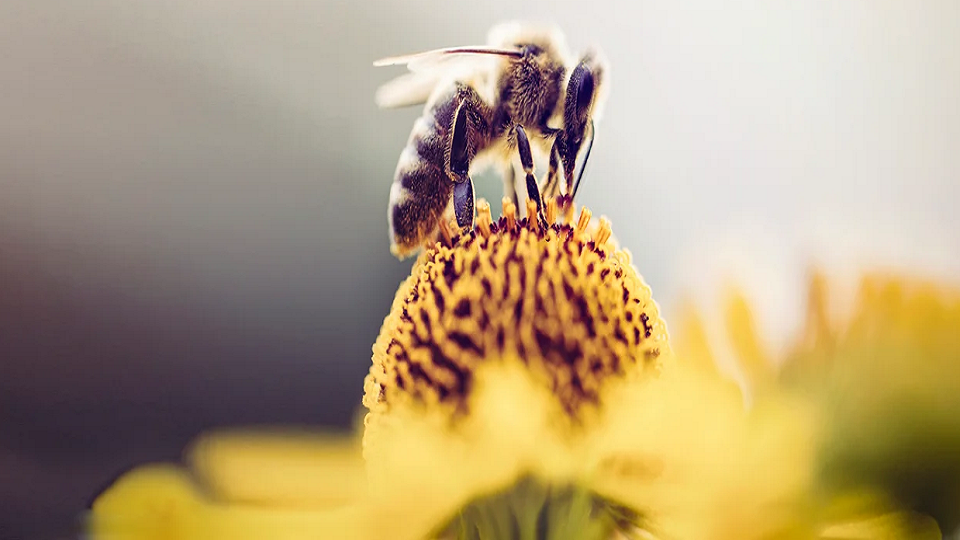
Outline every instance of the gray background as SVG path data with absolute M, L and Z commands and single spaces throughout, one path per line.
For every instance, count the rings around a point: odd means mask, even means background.
M 392 172 L 418 110 L 378 111 L 371 100 L 376 86 L 399 72 L 370 67 L 379 56 L 482 41 L 490 25 L 506 17 L 553 21 L 564 27 L 573 49 L 600 44 L 613 65 L 611 93 L 580 200 L 609 217 L 669 316 L 688 294 L 709 304 L 714 286 L 731 276 L 743 282 L 759 305 L 772 346 L 797 319 L 805 267 L 815 261 L 841 273 L 866 265 L 917 269 L 934 276 L 960 277 L 960 56 L 960 4 L 952 0 L 742 1 L 440 2 L 332 2 L 297 0 L 5 0 L 0 3 L 0 538 L 53 538 L 65 535 L 93 494 L 134 463 L 175 458 L 194 435 L 209 427 L 271 423 L 348 426 L 359 402 L 370 350 L 398 283 L 410 269 L 387 252 L 386 203 Z M 480 181 L 484 194 L 497 196 L 499 181 Z

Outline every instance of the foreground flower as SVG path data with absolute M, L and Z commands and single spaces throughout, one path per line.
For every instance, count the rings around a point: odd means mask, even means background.
M 97 500 L 92 511 L 98 538 L 377 538 L 579 539 L 634 538 L 692 539 L 937 538 L 940 533 L 869 490 L 825 492 L 818 474 L 823 422 L 821 404 L 766 377 L 768 387 L 747 411 L 739 391 L 716 373 L 706 341 L 694 341 L 675 358 L 657 307 L 626 252 L 617 248 L 606 220 L 594 221 L 585 209 L 574 222 L 573 208 L 551 200 L 546 207 L 547 227 L 537 225 L 533 206 L 523 219 L 509 202 L 497 223 L 481 202 L 476 230 L 457 235 L 446 229 L 442 240 L 424 251 L 408 280 L 402 284 L 374 348 L 374 363 L 365 382 L 363 450 L 346 442 L 218 436 L 205 439 L 192 450 L 189 468 L 146 468 L 128 474 Z M 735 313 L 742 361 L 762 373 L 744 304 Z
M 827 432 L 821 458 L 821 478 L 830 487 L 865 486 L 885 492 L 901 505 L 936 517 L 946 533 L 960 528 L 960 290 L 943 284 L 894 276 L 874 275 L 863 278 L 855 305 L 847 317 L 831 318 L 830 298 L 823 282 L 812 290 L 808 341 L 794 352 L 782 377 L 786 384 L 808 393 L 824 403 Z
M 503 216 L 494 223 L 488 204 L 480 202 L 477 228 L 457 237 L 445 231 L 443 241 L 423 252 L 409 279 L 402 284 L 374 348 L 373 366 L 366 381 L 364 403 L 368 408 L 364 446 L 374 491 L 410 472 L 410 456 L 402 450 L 412 443 L 422 455 L 428 440 L 437 443 L 421 479 L 430 475 L 436 514 L 424 521 L 437 524 L 463 508 L 475 508 L 455 520 L 448 533 L 463 536 L 515 519 L 509 500 L 528 502 L 529 497 L 512 498 L 508 490 L 515 482 L 530 496 L 544 499 L 530 508 L 534 526 L 540 510 L 561 520 L 579 513 L 590 523 L 581 527 L 607 538 L 613 529 L 637 526 L 627 509 L 595 492 L 581 474 L 598 474 L 605 456 L 579 448 L 609 404 L 607 398 L 616 386 L 657 377 L 669 355 L 666 329 L 650 291 L 632 266 L 629 253 L 617 248 L 606 220 L 594 220 L 585 208 L 574 223 L 572 204 L 561 215 L 557 199 L 546 206 L 547 227 L 539 226 L 532 202 L 523 218 L 512 203 L 504 201 Z M 422 425 L 424 433 L 411 440 L 411 425 Z M 492 497 L 485 503 L 470 502 L 484 492 Z M 555 504 L 568 505 L 565 512 L 556 512 Z M 561 530 L 563 523 L 552 523 L 552 530 Z
M 477 228 L 459 237 L 450 236 L 426 250 L 400 291 L 374 350 L 374 366 L 367 381 L 364 402 L 370 409 L 364 439 L 371 490 L 352 501 L 366 528 L 372 523 L 392 523 L 394 539 L 484 528 L 485 518 L 454 520 L 460 509 L 476 508 L 479 516 L 491 510 L 488 504 L 470 505 L 485 493 L 495 495 L 519 481 L 544 497 L 539 508 L 530 508 L 536 526 L 553 530 L 550 539 L 593 530 L 599 539 L 609 537 L 613 530 L 635 528 L 639 520 L 631 511 L 590 487 L 605 475 L 648 477 L 657 460 L 634 462 L 590 446 L 624 444 L 615 437 L 589 439 L 606 412 L 606 397 L 620 385 L 641 382 L 658 374 L 669 353 L 665 326 L 647 287 L 631 265 L 629 253 L 617 249 L 606 220 L 594 221 L 585 209 L 575 223 L 572 204 L 562 214 L 555 199 L 545 207 L 550 226 L 538 226 L 532 206 L 522 218 L 512 204 L 505 203 L 503 217 L 494 224 L 488 206 L 481 202 Z M 225 483 L 217 460 L 209 457 L 210 444 L 193 459 L 202 495 L 169 507 L 188 509 L 190 531 L 221 530 L 211 523 L 228 516 L 208 509 L 262 507 L 264 484 L 233 473 Z M 101 498 L 94 510 L 100 524 L 117 525 L 124 501 L 137 500 L 117 493 L 130 493 L 130 477 Z M 514 519 L 517 508 L 507 505 L 488 524 Z M 536 524 L 541 508 L 559 523 Z M 587 523 L 566 523 L 577 515 Z M 254 484 L 260 491 L 235 485 Z M 182 485 L 172 492 L 185 494 Z
M 728 300 L 726 324 L 730 349 L 735 351 L 750 394 L 761 400 L 793 395 L 815 410 L 821 427 L 815 465 L 817 490 L 824 494 L 841 494 L 849 499 L 837 506 L 847 513 L 874 514 L 866 523 L 889 523 L 897 520 L 916 537 L 937 529 L 928 516 L 935 517 L 944 531 L 955 531 L 960 524 L 960 398 L 960 291 L 945 284 L 891 275 L 864 275 L 852 305 L 843 305 L 829 294 L 830 281 L 818 273 L 810 283 L 806 327 L 794 336 L 793 346 L 783 358 L 775 358 L 762 347 L 747 301 L 737 293 Z M 685 325 L 687 341 L 677 348 L 697 351 L 698 358 L 713 360 L 702 323 L 694 318 Z M 879 507 L 890 511 L 885 520 L 876 515 Z M 844 535 L 845 528 L 838 527 L 830 534 Z
M 226 539 L 237 540 L 323 538 L 363 539 L 374 538 L 377 521 L 355 502 L 364 496 L 364 469 L 358 457 L 359 447 L 354 441 L 294 432 L 257 433 L 225 432 L 202 437 L 186 455 L 188 466 L 160 464 L 141 467 L 124 475 L 93 503 L 87 526 L 91 538 L 123 540 L 177 540 Z

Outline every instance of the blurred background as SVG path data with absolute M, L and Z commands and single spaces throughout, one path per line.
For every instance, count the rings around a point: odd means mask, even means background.
M 672 311 L 689 296 L 708 304 L 717 283 L 737 278 L 759 304 L 771 346 L 800 320 L 806 270 L 815 263 L 842 274 L 865 266 L 915 269 L 955 281 L 960 273 L 960 4 L 953 0 L 686 1 L 472 2 L 469 6 L 436 0 L 373 3 L 312 0 L 77 0 L 0 2 L 0 538 L 61 538 L 95 494 L 133 464 L 177 458 L 190 439 L 209 427 L 278 424 L 348 429 L 355 418 L 374 338 L 411 261 L 396 261 L 388 251 L 386 208 L 394 166 L 419 110 L 379 111 L 372 101 L 377 86 L 402 71 L 371 67 L 372 60 L 387 55 L 482 42 L 490 25 L 509 17 L 558 23 L 575 51 L 599 44 L 612 64 L 610 95 L 579 201 L 610 218 L 669 319 Z M 486 176 L 479 190 L 497 201 L 501 182 Z

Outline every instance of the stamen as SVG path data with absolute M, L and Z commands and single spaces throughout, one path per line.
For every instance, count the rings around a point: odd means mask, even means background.
M 535 228 L 535 224 L 537 223 L 537 203 L 529 198 L 526 202 L 526 208 L 527 214 L 528 224 L 531 228 Z
M 580 214 L 576 227 L 576 232 L 581 234 L 585 232 L 587 228 L 592 217 L 592 213 L 587 207 L 583 207 Z
M 477 227 L 483 237 L 488 237 L 491 232 L 492 215 L 489 203 L 484 199 L 478 199 L 477 204 L 478 217 L 477 220 Z
M 506 219 L 508 228 L 513 229 L 516 225 L 516 207 L 512 201 L 505 197 L 502 202 L 502 216 Z
M 596 234 L 595 243 L 599 246 L 605 244 L 610 237 L 612 232 L 611 227 L 611 223 L 605 216 L 601 216 L 599 223 L 599 227 Z
M 555 197 L 551 197 L 547 200 L 545 212 L 545 217 L 548 225 L 553 225 L 556 221 L 558 210 L 557 201 Z

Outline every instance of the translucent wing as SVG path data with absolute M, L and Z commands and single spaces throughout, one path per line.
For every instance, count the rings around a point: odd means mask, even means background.
M 423 72 L 404 74 L 382 85 L 377 91 L 375 97 L 376 104 L 382 108 L 398 108 L 422 104 L 426 102 L 433 91 L 439 83 L 443 75 L 440 71 L 431 73 Z
M 376 94 L 376 103 L 383 108 L 395 108 L 425 103 L 439 82 L 448 77 L 467 76 L 492 68 L 496 59 L 507 57 L 518 58 L 523 54 L 517 49 L 477 46 L 440 49 L 408 55 L 385 58 L 374 62 L 374 66 L 406 65 L 410 72 L 396 78 L 380 87 Z

